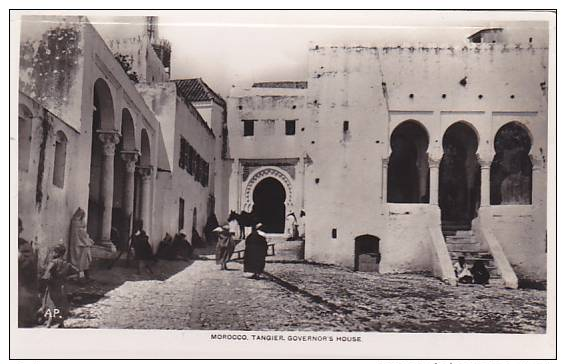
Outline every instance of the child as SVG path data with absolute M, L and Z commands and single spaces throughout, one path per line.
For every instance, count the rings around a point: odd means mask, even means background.
M 67 278 L 73 270 L 78 273 L 78 269 L 63 259 L 66 249 L 64 245 L 60 244 L 53 248 L 51 257 L 48 261 L 45 271 L 41 279 L 43 280 L 46 286 L 41 311 L 47 320 L 47 327 L 55 326 L 60 327 L 64 327 L 64 320 L 68 317 L 69 305 L 64 286 Z

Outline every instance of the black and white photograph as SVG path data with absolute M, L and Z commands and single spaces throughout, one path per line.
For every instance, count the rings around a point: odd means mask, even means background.
M 10 11 L 10 186 L 11 192 L 10 273 L 10 312 L 11 350 L 14 358 L 273 357 L 395 357 L 440 355 L 453 343 L 465 347 L 460 353 L 465 358 L 481 358 L 480 344 L 488 357 L 553 358 L 556 349 L 555 298 L 556 241 L 555 220 L 555 11 L 371 11 L 325 10 L 47 11 Z M 130 335 L 143 344 L 139 351 L 119 342 Z M 72 338 L 68 345 L 51 346 L 47 341 L 60 337 Z M 402 346 L 415 340 L 420 344 L 408 349 Z

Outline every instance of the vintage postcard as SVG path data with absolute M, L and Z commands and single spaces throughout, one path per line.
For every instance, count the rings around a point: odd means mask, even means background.
M 556 357 L 555 94 L 556 13 L 547 11 L 120 11 L 15 11 L 11 12 L 10 185 L 14 195 L 11 211 L 10 349 L 12 358 L 437 358 L 474 359 L 497 358 L 547 359 Z

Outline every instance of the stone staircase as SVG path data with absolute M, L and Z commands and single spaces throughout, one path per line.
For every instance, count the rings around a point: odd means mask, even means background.
M 469 224 L 457 222 L 446 222 L 442 221 L 442 230 L 444 237 L 451 259 L 453 263 L 457 262 L 459 256 L 464 256 L 467 264 L 471 266 L 477 261 L 482 261 L 490 273 L 490 280 L 499 280 L 501 276 L 495 264 L 493 257 L 487 249 L 481 247 L 480 242 L 474 234 Z

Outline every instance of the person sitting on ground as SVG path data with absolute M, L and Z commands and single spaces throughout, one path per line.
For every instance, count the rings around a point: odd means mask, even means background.
M 47 320 L 46 323 L 47 327 L 64 327 L 64 321 L 67 317 L 69 312 L 69 304 L 64 286 L 68 276 L 74 271 L 78 273 L 79 269 L 63 259 L 67 250 L 63 244 L 59 244 L 54 247 L 42 278 L 46 287 L 43 298 L 43 304 L 40 311 Z
M 173 238 L 170 234 L 166 233 L 165 236 L 161 242 L 160 242 L 157 253 L 157 257 L 164 259 L 171 260 L 175 258 L 174 255 L 173 247 L 172 246 Z
M 476 284 L 489 284 L 490 274 L 488 270 L 482 261 L 476 261 L 470 271 L 473 277 L 473 282 Z
M 235 242 L 230 231 L 230 225 L 225 225 L 221 227 L 219 226 L 212 231 L 218 235 L 216 249 L 216 264 L 219 264 L 221 270 L 227 270 L 227 262 L 230 261 L 232 255 L 234 251 L 235 246 Z
M 191 258 L 194 250 L 190 242 L 186 238 L 186 234 L 184 230 L 180 230 L 175 236 L 172 243 L 172 248 L 175 259 L 181 259 L 187 262 Z
M 465 258 L 461 255 L 458 259 L 458 262 L 454 263 L 454 268 L 456 276 L 457 279 L 459 283 L 472 283 L 473 279 L 471 272 L 470 272 L 468 264 L 465 262 Z
M 141 275 L 142 268 L 146 268 L 149 273 L 153 274 L 151 267 L 152 262 L 156 262 L 157 261 L 153 253 L 152 247 L 149 242 L 149 238 L 146 233 L 143 229 L 143 220 L 137 220 L 134 224 L 134 233 L 132 239 L 132 245 L 134 249 L 135 257 L 136 262 L 137 260 L 137 273 Z

